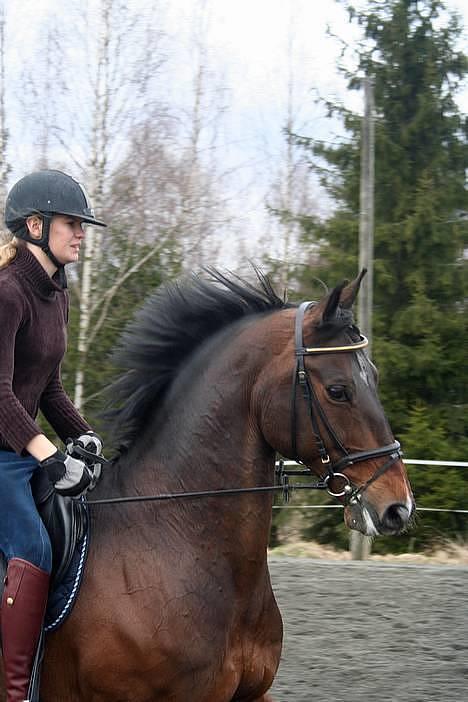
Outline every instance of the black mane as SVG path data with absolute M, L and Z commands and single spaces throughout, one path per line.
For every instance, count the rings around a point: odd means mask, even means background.
M 160 407 L 169 388 L 182 365 L 206 340 L 233 323 L 249 316 L 286 308 L 291 306 L 276 295 L 268 278 L 256 270 L 260 285 L 258 289 L 235 275 L 228 276 L 209 268 L 207 280 L 195 275 L 161 287 L 150 297 L 124 332 L 112 360 L 124 372 L 109 388 L 109 396 L 112 407 L 106 414 L 111 423 L 112 432 L 124 446 L 129 446 L 143 426 L 148 415 Z

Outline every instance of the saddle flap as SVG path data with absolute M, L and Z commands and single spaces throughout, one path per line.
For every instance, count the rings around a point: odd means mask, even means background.
M 86 529 L 86 510 L 82 502 L 73 498 L 57 494 L 51 485 L 44 471 L 35 471 L 31 483 L 32 492 L 38 511 L 50 537 L 52 548 L 52 583 L 53 587 L 58 585 L 67 571 L 73 556 L 77 542 L 81 539 Z

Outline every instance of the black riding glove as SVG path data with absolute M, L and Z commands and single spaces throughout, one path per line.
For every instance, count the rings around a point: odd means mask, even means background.
M 53 455 L 39 463 L 47 472 L 50 481 L 54 486 L 55 491 L 59 494 L 67 496 L 78 497 L 84 494 L 87 490 L 92 481 L 92 477 L 91 472 L 84 462 L 71 456 L 69 456 L 58 450 Z

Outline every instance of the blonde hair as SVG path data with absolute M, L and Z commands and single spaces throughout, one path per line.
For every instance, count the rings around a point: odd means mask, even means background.
M 8 241 L 8 235 L 3 232 L 0 232 L 0 269 L 1 269 L 9 265 L 16 257 L 18 248 L 20 244 L 19 240 L 15 236 L 11 237 Z

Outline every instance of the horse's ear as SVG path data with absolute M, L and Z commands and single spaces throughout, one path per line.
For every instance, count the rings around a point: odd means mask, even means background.
M 363 268 L 359 275 L 350 283 L 345 285 L 342 289 L 339 301 L 341 307 L 345 309 L 350 309 L 353 305 L 358 294 L 361 282 L 367 271 L 367 269 Z
M 321 317 L 322 324 L 335 318 L 338 306 L 350 310 L 357 296 L 361 282 L 367 271 L 364 267 L 356 279 L 350 282 L 347 279 L 337 286 L 319 303 L 323 310 Z
M 321 322 L 323 323 L 331 320 L 335 317 L 338 306 L 340 303 L 340 298 L 345 285 L 346 285 L 347 281 L 344 281 L 343 283 L 335 287 L 321 303 L 325 307 L 321 317 Z

